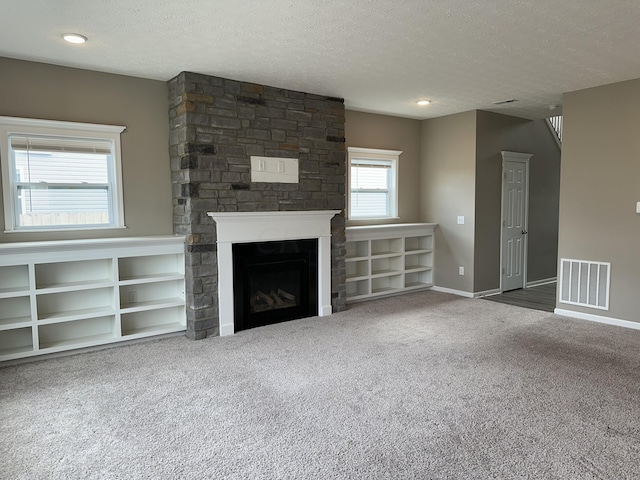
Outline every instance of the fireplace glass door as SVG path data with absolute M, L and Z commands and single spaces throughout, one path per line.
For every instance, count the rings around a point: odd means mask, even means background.
M 264 242 L 245 244 L 234 244 L 233 249 L 234 273 L 234 307 L 235 315 L 234 322 L 236 331 L 316 315 L 317 311 L 317 239 L 273 242 Z

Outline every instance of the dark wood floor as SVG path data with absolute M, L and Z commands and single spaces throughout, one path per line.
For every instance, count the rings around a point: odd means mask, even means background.
M 486 300 L 518 306 L 532 309 L 553 312 L 556 304 L 556 282 L 530 288 L 509 291 L 501 294 L 484 297 L 482 298 Z

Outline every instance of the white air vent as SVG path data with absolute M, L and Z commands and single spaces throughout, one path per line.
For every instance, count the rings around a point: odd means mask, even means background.
M 611 264 L 609 263 L 569 259 L 561 259 L 560 280 L 559 284 L 560 290 L 560 295 L 559 302 L 604 310 L 609 310 L 609 297 L 610 275 Z

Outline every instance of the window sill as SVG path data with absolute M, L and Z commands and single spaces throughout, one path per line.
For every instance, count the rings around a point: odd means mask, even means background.
M 346 219 L 349 221 L 359 222 L 362 221 L 375 221 L 398 220 L 401 218 L 398 216 L 392 216 L 386 217 L 353 217 Z
M 51 228 L 29 229 L 5 230 L 4 231 L 5 234 L 38 233 L 57 232 L 68 232 L 106 230 L 117 230 L 129 228 L 126 226 L 106 226 L 104 227 L 89 227 L 67 228 Z

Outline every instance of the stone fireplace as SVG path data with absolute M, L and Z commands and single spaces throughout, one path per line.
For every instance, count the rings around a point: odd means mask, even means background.
M 173 187 L 173 213 L 174 233 L 186 236 L 185 264 L 187 316 L 187 337 L 194 339 L 233 333 L 235 327 L 227 309 L 235 310 L 223 298 L 222 292 L 233 278 L 233 244 L 292 240 L 291 231 L 310 221 L 322 226 L 304 227 L 295 239 L 316 238 L 318 246 L 317 314 L 322 315 L 344 310 L 346 302 L 345 277 L 345 197 L 346 179 L 343 99 L 281 89 L 193 73 L 183 72 L 169 82 L 170 150 Z M 298 159 L 299 177 L 296 183 L 251 181 L 251 156 Z M 247 232 L 241 241 L 236 239 L 230 241 L 219 228 L 235 216 L 232 222 Z M 267 233 L 274 224 L 274 217 L 298 223 L 297 227 L 283 226 L 280 234 L 274 236 Z M 280 288 L 284 292 L 270 297 L 286 304 L 293 293 Z M 264 231 L 258 231 L 253 227 L 262 221 Z

